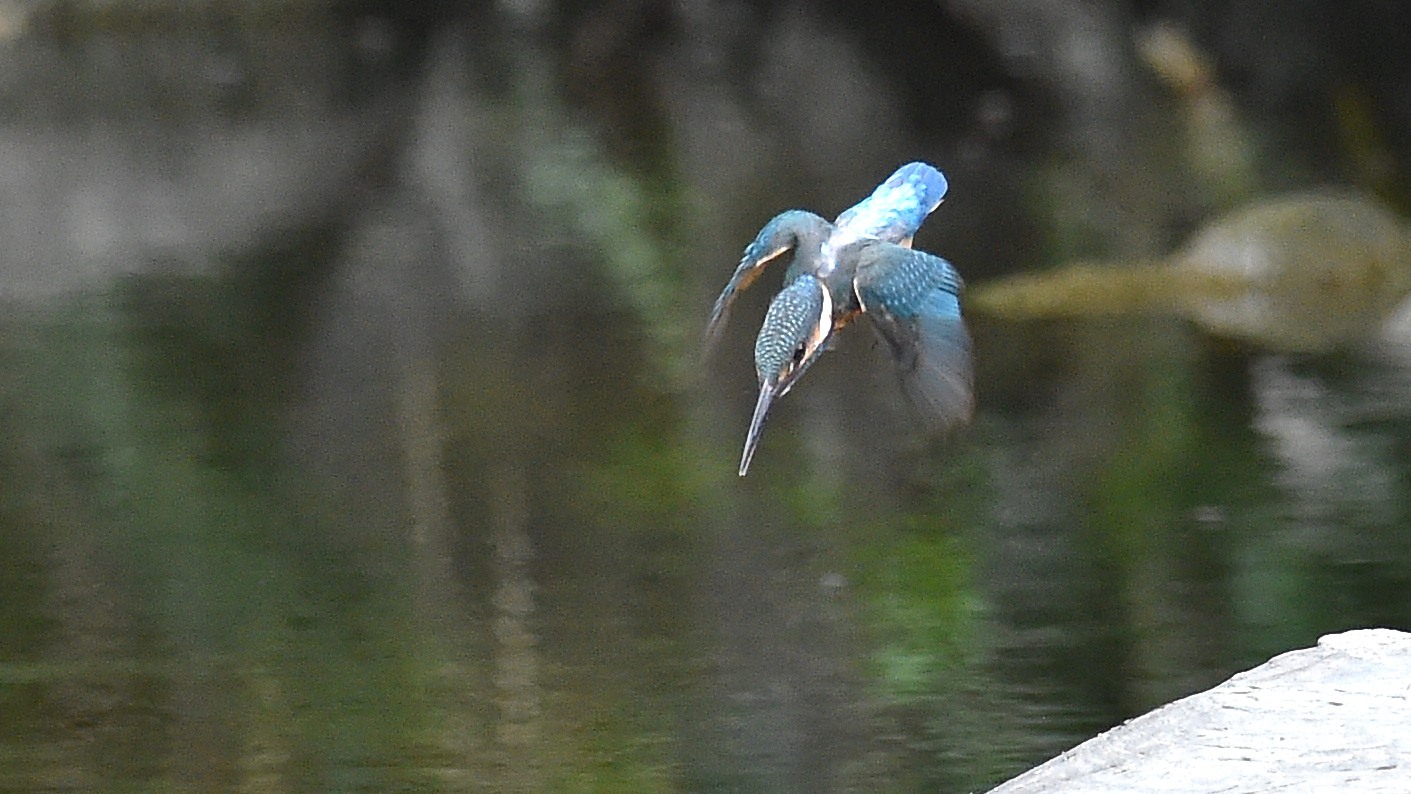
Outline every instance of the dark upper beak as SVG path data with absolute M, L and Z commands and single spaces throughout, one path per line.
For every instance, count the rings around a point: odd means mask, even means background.
M 739 477 L 746 475 L 760 438 L 765 420 L 771 405 L 775 398 L 780 392 L 777 384 L 767 381 L 761 384 L 760 391 L 746 438 L 739 470 Z
M 804 360 L 800 362 L 775 382 L 767 381 L 761 384 L 760 391 L 745 443 L 738 476 L 745 476 L 760 438 L 765 420 L 774 400 L 786 394 L 827 348 L 826 343 L 832 332 L 831 325 L 822 342 L 812 349 Z

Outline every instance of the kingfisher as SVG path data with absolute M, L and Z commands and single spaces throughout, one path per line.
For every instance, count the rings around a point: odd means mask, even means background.
M 867 316 L 888 346 L 908 394 L 937 429 L 947 429 L 969 419 L 974 410 L 971 344 L 961 313 L 962 278 L 947 260 L 911 248 L 912 239 L 926 217 L 940 204 L 949 186 L 942 172 L 923 162 L 903 164 L 867 197 L 829 222 L 810 211 L 793 209 L 771 218 L 747 247 L 735 271 L 715 303 L 705 331 L 708 350 L 719 336 L 736 294 L 753 283 L 772 261 L 788 261 L 783 288 L 771 301 L 755 343 L 755 360 L 759 391 L 740 462 L 739 475 L 746 476 L 770 408 L 833 343 L 833 335 L 861 315 Z

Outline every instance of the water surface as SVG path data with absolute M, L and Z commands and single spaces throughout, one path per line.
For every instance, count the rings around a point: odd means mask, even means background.
M 1127 718 L 1329 633 L 1363 626 L 1411 627 L 1411 338 L 1402 322 L 1336 355 L 1284 356 L 1207 338 L 1183 321 L 1154 317 L 1020 324 L 974 317 L 980 412 L 972 429 L 947 441 L 924 436 L 869 329 L 859 327 L 778 405 L 748 479 L 734 474 L 754 392 L 750 341 L 777 274 L 744 298 L 715 357 L 701 362 L 696 343 L 711 302 L 759 224 L 791 205 L 834 216 L 906 159 L 928 159 L 948 172 L 952 191 L 915 243 L 952 259 L 971 281 L 1088 255 L 1147 257 L 1168 249 L 1209 207 L 1154 130 L 1179 112 L 1125 54 L 1127 21 L 1077 19 L 1097 71 L 1023 78 L 984 12 L 962 23 L 931 11 L 920 20 L 951 46 L 934 68 L 970 64 L 962 79 L 928 84 L 895 68 L 896 21 L 763 7 L 733 15 L 662 13 L 639 24 L 567 10 L 538 21 L 508 5 L 447 18 L 308 13 L 291 21 L 99 17 L 41 18 L 6 43 L 5 249 L 0 255 L 0 712 L 0 787 L 7 790 L 488 791 L 968 791 L 986 788 Z

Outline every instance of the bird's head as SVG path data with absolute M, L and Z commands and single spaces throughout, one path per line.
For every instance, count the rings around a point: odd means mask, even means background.
M 755 358 L 760 391 L 746 440 L 739 471 L 741 477 L 746 474 L 760 437 L 764 421 L 774 400 L 786 393 L 823 351 L 833 328 L 833 301 L 828 289 L 817 277 L 802 274 L 792 281 L 774 297 L 768 309 L 756 341 Z

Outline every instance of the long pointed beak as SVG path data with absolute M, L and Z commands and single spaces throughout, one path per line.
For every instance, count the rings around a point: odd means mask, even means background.
M 738 474 L 742 477 L 746 475 L 760 438 L 765 420 L 772 402 L 779 392 L 777 384 L 766 382 L 761 385 L 759 394 L 745 442 Z

